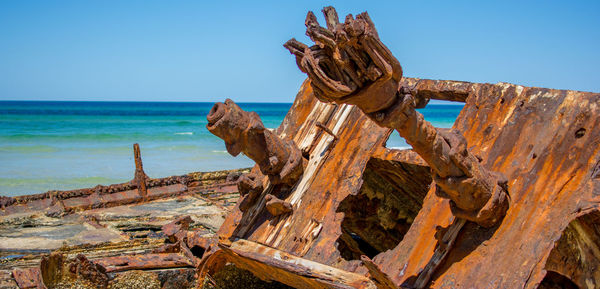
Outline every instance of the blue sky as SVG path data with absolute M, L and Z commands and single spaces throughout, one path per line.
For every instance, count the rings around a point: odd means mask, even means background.
M 292 37 L 308 43 L 304 33 L 304 18 L 309 9 L 319 14 L 322 6 L 333 5 L 342 19 L 347 14 L 368 11 L 376 25 L 383 41 L 401 62 L 406 76 L 485 82 L 510 82 L 524 85 L 600 92 L 600 1 L 270 1 L 1 1 L 0 6 L 0 99 L 13 100 L 219 101 L 229 96 L 236 101 L 291 102 L 305 76 L 297 68 L 293 57 L 281 45 Z

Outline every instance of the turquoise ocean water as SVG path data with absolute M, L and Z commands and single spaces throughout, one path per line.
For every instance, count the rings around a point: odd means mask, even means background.
M 11 196 L 44 192 L 50 190 L 65 190 L 124 182 L 132 179 L 134 170 L 132 144 L 139 142 L 145 171 L 151 178 L 163 177 L 197 171 L 209 171 L 253 166 L 253 162 L 244 156 L 233 157 L 226 153 L 223 141 L 206 131 L 206 115 L 214 103 L 132 102 L 68 102 L 0 101 L 0 195 Z M 267 128 L 276 128 L 281 122 L 292 104 L 268 103 L 239 103 L 244 110 L 258 112 Z M 463 106 L 432 104 L 421 110 L 427 120 L 439 127 L 451 127 Z M 409 147 L 395 132 L 387 142 L 388 147 Z

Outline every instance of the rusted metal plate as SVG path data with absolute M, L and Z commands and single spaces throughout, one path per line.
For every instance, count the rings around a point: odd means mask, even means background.
M 23 289 L 30 288 L 44 288 L 42 284 L 40 272 L 40 268 L 29 268 L 25 269 L 16 269 L 12 271 L 12 275 L 15 281 L 19 288 Z
M 108 206 L 112 206 L 128 204 L 136 202 L 141 200 L 141 195 L 139 194 L 137 189 L 133 190 L 129 190 L 110 194 L 102 195 L 101 198 L 104 203 Z
M 94 262 L 106 268 L 107 273 L 131 270 L 141 270 L 154 269 L 194 267 L 192 261 L 182 255 L 175 253 L 159 253 L 155 254 L 149 254 L 137 255 L 121 256 L 109 257 L 96 260 Z
M 100 195 L 94 193 L 88 196 L 82 197 L 70 198 L 62 201 L 63 204 L 66 211 L 75 211 L 91 209 L 95 207 L 99 207 L 102 203 L 101 198 L 100 200 Z
M 169 196 L 178 195 L 188 190 L 187 186 L 183 184 L 174 184 L 172 185 L 157 187 L 152 188 L 148 189 L 148 195 L 146 195 L 150 198 L 163 198 Z
M 586 206 L 597 206 L 594 196 L 594 187 L 589 185 L 594 168 L 600 157 L 600 130 L 596 129 L 600 124 L 600 94 L 526 87 L 502 83 L 498 84 L 471 84 L 467 102 L 454 126 L 461 131 L 471 145 L 471 149 L 483 159 L 482 164 L 507 176 L 512 205 L 499 227 L 487 229 L 468 223 L 459 236 L 446 261 L 433 277 L 431 287 L 478 287 L 513 288 L 518 287 L 535 288 L 545 275 L 543 265 L 550 251 L 566 226 Z M 449 226 L 453 219 L 447 201 L 437 198 L 430 189 L 422 209 L 411 228 L 397 248 L 378 256 L 375 260 L 399 284 L 411 284 L 419 272 L 429 261 L 438 242 L 435 236 L 439 229 Z
M 14 203 L 6 207 L 0 211 L 0 216 L 4 216 L 13 214 L 33 212 L 34 211 L 40 211 L 48 208 L 52 206 L 53 200 L 49 198 L 45 198 L 39 199 L 29 201 L 25 201 L 22 203 Z

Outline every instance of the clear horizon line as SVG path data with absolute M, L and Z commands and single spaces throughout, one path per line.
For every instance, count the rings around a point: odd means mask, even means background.
M 129 100 L 0 100 L 0 103 L 5 102 L 75 102 L 102 103 L 100 102 L 109 103 L 173 103 L 212 103 L 223 102 L 221 101 L 215 101 L 217 102 L 209 101 L 167 101 L 155 100 L 151 101 Z M 451 101 L 431 99 L 429 105 L 452 105 L 461 106 L 465 104 L 464 102 Z M 293 104 L 293 102 L 276 102 L 254 101 L 236 101 L 236 103 L 245 104 Z
M 211 103 L 224 102 L 222 101 L 180 101 L 158 100 L 147 101 L 133 100 L 13 100 L 7 99 L 9 100 L 0 100 L 0 102 L 129 102 L 152 103 Z M 285 104 L 291 104 L 294 102 L 276 102 L 254 101 L 234 101 L 237 103 L 262 103 Z

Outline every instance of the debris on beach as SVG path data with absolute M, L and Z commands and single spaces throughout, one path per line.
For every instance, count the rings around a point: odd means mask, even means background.
M 249 169 L 190 174 L 157 179 L 151 179 L 144 174 L 139 145 L 134 144 L 135 171 L 133 180 L 126 183 L 69 191 L 52 191 L 42 194 L 4 198 L 6 206 L 0 210 L 0 288 L 83 288 L 143 288 L 196 288 L 195 269 L 204 251 L 215 245 L 212 238 L 223 222 L 224 218 L 238 200 L 237 179 Z M 148 278 L 137 278 L 150 274 Z

